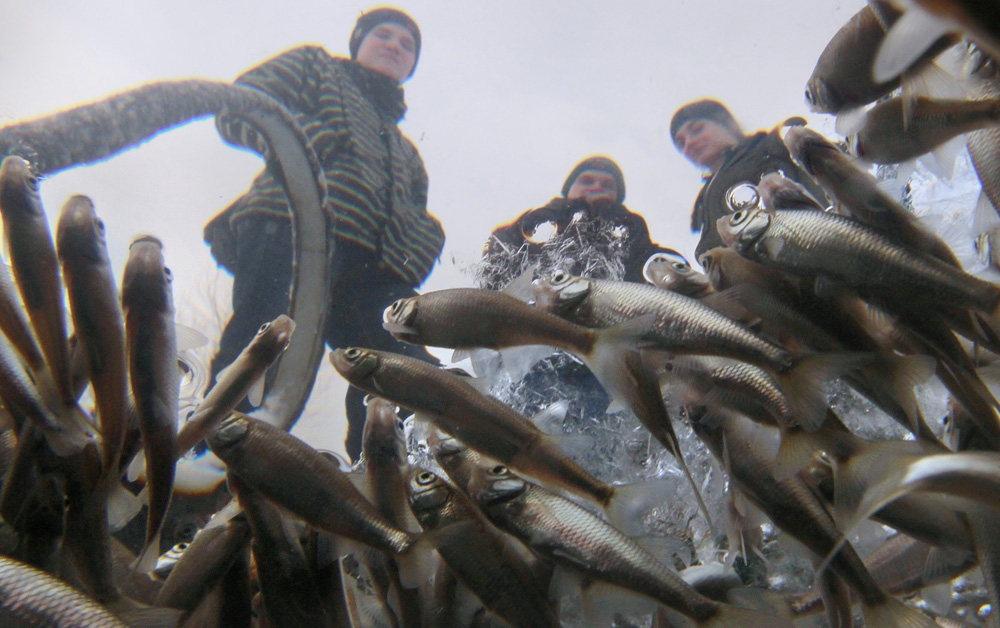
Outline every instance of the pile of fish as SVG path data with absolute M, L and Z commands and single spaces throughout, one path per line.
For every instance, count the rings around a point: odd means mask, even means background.
M 384 312 L 384 327 L 400 341 L 456 350 L 477 375 L 361 347 L 335 350 L 330 359 L 340 375 L 369 394 L 362 460 L 352 468 L 288 434 L 315 370 L 315 342 L 302 344 L 278 381 L 295 401 L 279 413 L 280 394 L 249 415 L 234 410 L 249 396 L 257 406 L 264 374 L 291 345 L 296 323 L 287 315 L 268 322 L 179 427 L 179 335 L 161 243 L 149 235 L 133 240 L 119 290 L 108 260 L 102 224 L 90 199 L 74 195 L 61 208 L 54 241 L 38 196 L 38 172 L 49 159 L 41 142 L 0 163 L 0 207 L 11 268 L 0 265 L 0 555 L 0 621 L 15 626 L 471 627 L 868 626 L 872 628 L 997 625 L 1000 578 L 1000 422 L 995 355 L 1000 354 L 1000 286 L 965 271 L 951 246 L 872 177 L 868 166 L 915 159 L 964 134 L 983 190 L 970 236 L 993 265 L 1000 195 L 997 7 L 916 1 L 867 4 L 831 41 L 806 89 L 814 110 L 840 115 L 848 149 L 803 126 L 783 134 L 791 155 L 828 193 L 822 200 L 775 172 L 756 184 L 760 201 L 718 221 L 725 247 L 705 253 L 700 274 L 682 258 L 660 254 L 646 262 L 647 285 L 547 272 L 532 281 L 530 272 L 503 291 L 457 288 L 401 299 Z M 620 419 L 618 430 L 575 430 L 567 413 L 571 399 L 554 402 L 529 418 L 492 394 L 505 383 L 518 382 L 554 348 L 571 361 L 553 362 L 557 376 L 584 364 L 610 404 L 600 414 Z M 972 99 L 931 97 L 936 55 L 970 41 Z M 597 441 L 636 439 L 646 437 L 645 473 L 588 468 L 588 450 Z M 287 148 L 276 157 L 292 187 L 316 184 L 308 144 Z M 863 402 L 895 428 L 867 431 L 830 400 L 831 386 Z M 184 499 L 187 468 L 213 456 L 219 461 L 211 500 Z M 179 508 L 197 516 L 197 535 L 163 553 L 164 522 Z M 298 290 L 300 336 L 321 326 L 322 290 Z M 915 391 L 932 381 L 948 392 L 946 425 L 929 416 Z M 129 548 L 127 525 L 141 527 L 143 540 Z

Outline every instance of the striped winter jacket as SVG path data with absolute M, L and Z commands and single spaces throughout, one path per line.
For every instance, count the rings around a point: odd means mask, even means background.
M 421 285 L 443 248 L 444 232 L 439 222 L 426 209 L 428 181 L 422 160 L 413 144 L 400 132 L 397 124 L 405 111 L 402 89 L 388 78 L 368 70 L 346 58 L 331 56 L 319 46 L 303 46 L 284 52 L 241 75 L 235 82 L 264 91 L 289 108 L 311 141 L 327 177 L 328 209 L 332 217 L 332 234 L 376 253 L 382 269 L 393 272 L 413 287 Z M 250 190 L 207 224 L 204 235 L 219 263 L 231 269 L 236 247 L 226 247 L 226 239 L 233 240 L 233 222 L 252 212 L 289 216 L 288 204 L 282 187 L 266 168 L 255 178 Z M 224 140 L 265 155 L 266 144 L 253 128 L 240 120 L 222 115 L 215 122 Z

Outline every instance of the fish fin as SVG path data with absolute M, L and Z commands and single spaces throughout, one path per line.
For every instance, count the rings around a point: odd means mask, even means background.
M 757 610 L 745 609 L 729 604 L 722 604 L 719 609 L 711 618 L 695 623 L 700 628 L 742 628 L 748 626 L 767 626 L 771 628 L 794 628 L 795 624 L 789 619 L 776 615 L 763 613 Z
M 855 134 L 864 127 L 867 117 L 867 113 L 863 105 L 856 108 L 845 109 L 837 114 L 835 125 L 836 132 L 842 136 L 847 137 Z
M 965 151 L 967 143 L 965 135 L 959 135 L 938 146 L 927 155 L 920 157 L 921 162 L 935 175 L 939 178 L 946 181 L 951 180 L 954 175 L 955 167 L 959 156 Z
M 675 476 L 642 481 L 636 483 L 614 486 L 614 494 L 606 508 L 605 513 L 611 523 L 628 535 L 645 534 L 646 532 L 641 523 L 643 515 L 653 508 L 665 504 L 677 491 L 679 479 Z
M 594 447 L 595 440 L 592 435 L 584 434 L 554 434 L 543 437 L 547 440 L 557 449 L 562 453 L 572 458 L 578 458 Z
M 201 332 L 189 326 L 179 323 L 175 323 L 175 331 L 177 347 L 177 351 L 180 352 L 186 350 L 195 349 L 209 344 L 209 338 Z
M 623 409 L 631 406 L 629 401 L 636 386 L 635 378 L 626 365 L 628 352 L 634 351 L 640 340 L 655 324 L 656 318 L 654 314 L 645 314 L 608 328 L 597 330 L 596 340 L 590 353 L 584 357 L 586 363 L 612 399 L 608 412 L 612 412 L 611 408 Z
M 914 435 L 920 432 L 921 413 L 913 388 L 929 380 L 936 370 L 938 361 L 929 356 L 921 355 L 895 356 L 878 357 L 871 363 L 861 367 L 859 374 L 865 377 L 872 387 L 886 392 L 897 402 L 909 421 L 908 427 Z
M 255 408 L 260 407 L 263 402 L 265 391 L 265 377 L 258 377 L 248 390 L 247 394 L 247 398 L 250 404 Z
M 924 580 L 932 582 L 938 582 L 946 579 L 950 589 L 950 581 L 957 567 L 972 565 L 975 560 L 974 554 L 968 550 L 939 547 L 932 547 L 928 553 L 924 568 Z
M 500 349 L 502 363 L 513 381 L 517 382 L 523 379 L 535 364 L 553 353 L 552 347 L 541 345 L 525 345 Z
M 385 625 L 393 625 L 392 612 L 387 604 L 379 587 L 371 586 L 375 581 L 368 567 L 352 553 L 339 557 L 339 574 L 342 592 L 350 626 Z
M 173 489 L 174 494 L 193 495 L 204 495 L 213 492 L 226 478 L 226 465 L 210 450 L 206 450 L 202 455 L 195 457 L 182 457 L 176 465 Z
M 781 438 L 774 473 L 775 480 L 782 481 L 789 479 L 809 464 L 815 451 L 823 448 L 810 433 L 801 429 L 781 429 Z
M 987 195 L 982 190 L 980 192 L 974 212 L 973 224 L 972 228 L 973 234 L 978 235 L 990 232 L 1000 225 L 1000 216 Z
M 449 363 L 454 364 L 460 362 L 466 359 L 472 360 L 472 354 L 473 350 L 466 348 L 458 348 L 453 350 L 451 358 Z
M 752 314 L 748 311 L 746 306 L 743 304 L 743 300 L 746 295 L 747 287 L 743 285 L 739 285 L 717 292 L 711 294 L 699 299 L 701 303 L 733 320 L 747 320 L 752 318 Z
M 496 380 L 502 368 L 502 360 L 499 352 L 491 349 L 474 349 L 467 352 L 467 356 L 471 363 L 472 369 L 476 376 L 492 382 Z M 454 353 L 452 357 L 453 362 L 459 361 Z
M 87 433 L 75 428 L 75 426 L 68 426 L 64 428 L 48 426 L 43 426 L 42 430 L 49 446 L 56 455 L 60 457 L 66 457 L 79 452 L 89 443 L 93 441 L 93 435 Z
M 124 527 L 137 516 L 149 498 L 145 487 L 137 494 L 133 494 L 116 480 L 112 484 L 107 499 L 107 514 L 108 524 L 112 531 L 117 531 Z
M 561 400 L 551 404 L 544 409 L 533 416 L 532 421 L 539 429 L 547 434 L 558 434 L 562 433 L 562 427 L 569 408 L 569 402 L 565 400 Z
M 955 29 L 955 25 L 921 8 L 914 2 L 893 25 L 886 34 L 876 54 L 872 67 L 872 79 L 877 83 L 883 83 L 893 79 L 909 69 L 920 56 L 939 38 Z
M 940 628 L 939 624 L 930 617 L 894 598 L 887 596 L 882 603 L 870 605 L 861 604 L 866 627 L 871 628 Z
M 141 450 L 138 451 L 129 464 L 126 473 L 126 477 L 129 482 L 134 482 L 138 481 L 143 483 L 146 481 L 145 464 L 145 453 Z
M 534 264 L 525 269 L 523 272 L 509 282 L 509 283 L 500 291 L 527 303 L 533 299 L 533 291 L 532 287 L 533 281 L 533 277 L 538 265 Z
M 414 542 L 401 554 L 395 556 L 399 569 L 400 584 L 404 587 L 409 589 L 418 588 L 421 584 L 430 580 L 434 572 L 438 556 L 435 548 L 437 544 L 432 534 L 437 536 L 437 543 L 441 542 L 447 538 L 436 531 L 430 535 L 426 533 L 415 537 Z
M 162 530 L 158 530 L 152 539 L 147 542 L 134 562 L 130 565 L 130 569 L 139 574 L 148 574 L 155 568 L 159 555 L 159 551 L 161 535 Z
M 813 432 L 819 429 L 825 419 L 828 406 L 827 396 L 825 385 L 827 381 L 834 379 L 855 368 L 871 358 L 870 354 L 852 353 L 818 353 L 795 358 L 793 366 L 786 371 L 775 375 L 781 388 L 792 406 L 794 415 L 801 426 L 808 431 Z

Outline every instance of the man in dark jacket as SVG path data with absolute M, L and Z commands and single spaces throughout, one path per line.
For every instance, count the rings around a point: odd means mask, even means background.
M 650 256 L 658 252 L 673 252 L 652 242 L 644 218 L 624 207 L 625 183 L 620 167 L 606 156 L 591 156 L 578 163 L 564 182 L 561 193 L 544 206 L 527 211 L 511 222 L 495 229 L 486 244 L 478 284 L 489 289 L 500 289 L 529 266 L 538 265 L 537 273 L 541 275 L 558 268 L 576 275 L 641 282 L 643 265 Z
M 282 103 L 292 113 L 310 140 L 326 174 L 331 230 L 329 236 L 335 240 L 329 322 L 324 337 L 330 347 L 360 346 L 408 354 L 437 364 L 425 348 L 396 341 L 382 327 L 382 310 L 397 299 L 414 295 L 443 249 L 444 234 L 440 224 L 426 209 L 428 179 L 419 153 L 397 126 L 406 111 L 401 84 L 413 74 L 420 51 L 420 31 L 410 16 L 396 9 L 382 8 L 361 15 L 348 42 L 351 59 L 332 56 L 319 46 L 303 46 L 286 51 L 241 75 L 236 83 L 263 91 Z M 287 311 L 292 268 L 291 228 L 288 205 L 282 186 L 267 168 L 256 177 L 250 189 L 205 226 L 205 237 L 218 263 L 234 274 L 233 315 L 222 335 L 219 352 L 212 364 L 212 378 L 233 361 L 262 324 Z M 224 140 L 264 155 L 267 146 L 253 128 L 237 118 L 221 116 L 215 121 Z M 362 391 L 351 387 L 346 402 L 348 423 L 347 452 L 354 460 L 358 458 L 365 415 Z
M 755 187 L 763 175 L 779 171 L 789 178 L 803 185 L 816 199 L 825 200 L 822 188 L 806 173 L 794 164 L 777 130 L 746 135 L 727 108 L 715 100 L 704 99 L 690 103 L 677 110 L 671 121 L 671 136 L 677 149 L 693 163 L 707 170 L 704 184 L 696 200 L 691 217 L 691 231 L 702 234 L 695 253 L 698 258 L 707 250 L 724 245 L 716 229 L 716 220 L 737 210 L 756 206 L 759 200 Z M 785 126 L 802 122 L 794 118 L 785 122 Z

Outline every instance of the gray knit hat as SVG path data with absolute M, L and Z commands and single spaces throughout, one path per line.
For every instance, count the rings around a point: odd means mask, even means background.
M 387 22 L 397 24 L 409 30 L 414 39 L 415 47 L 415 54 L 414 65 L 407 78 L 411 77 L 415 69 L 419 58 L 421 46 L 421 37 L 419 29 L 415 21 L 407 14 L 397 9 L 391 8 L 377 8 L 364 13 L 359 17 L 351 34 L 349 45 L 350 58 L 355 61 L 360 47 L 365 36 L 378 25 Z
M 623 174 L 619 166 L 611 159 L 605 156 L 593 156 L 585 159 L 577 164 L 568 176 L 564 183 L 561 193 L 565 198 L 574 182 L 581 173 L 588 170 L 596 170 L 610 174 L 615 179 L 617 186 L 617 191 L 616 202 L 623 203 L 625 196 L 625 183 Z
M 686 104 L 678 109 L 671 119 L 670 128 L 671 139 L 676 142 L 676 134 L 687 121 L 702 119 L 712 121 L 731 131 L 739 137 L 743 137 L 743 130 L 727 108 L 718 101 L 710 99 L 703 99 Z

